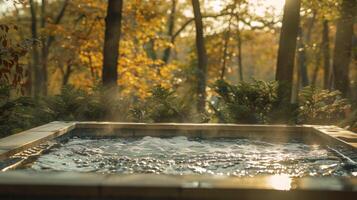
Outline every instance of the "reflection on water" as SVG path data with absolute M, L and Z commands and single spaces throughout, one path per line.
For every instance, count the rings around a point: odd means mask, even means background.
M 281 175 L 275 175 L 268 177 L 268 185 L 270 185 L 273 189 L 282 190 L 290 190 L 291 188 L 291 181 L 292 183 L 291 177 L 288 176 L 290 175 L 283 174 Z
M 297 142 L 274 144 L 258 141 L 242 139 L 216 139 L 212 140 L 190 139 L 182 137 L 164 138 L 149 137 L 139 138 L 93 139 L 73 138 L 53 149 L 47 154 L 42 156 L 31 166 L 31 170 L 69 171 L 111 173 L 145 173 L 168 174 L 204 174 L 236 176 L 240 177 L 262 175 L 279 175 L 271 180 L 272 184 L 284 190 L 288 182 L 287 176 L 293 177 L 312 176 L 327 176 L 331 175 L 344 176 L 356 175 L 357 167 L 346 162 L 332 152 L 317 145 L 308 145 Z

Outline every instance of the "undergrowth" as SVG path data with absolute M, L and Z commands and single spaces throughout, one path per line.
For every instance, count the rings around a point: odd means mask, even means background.
M 10 87 L 0 86 L 0 138 L 35 126 L 53 121 L 122 121 L 145 122 L 190 122 L 201 123 L 205 122 L 234 123 L 243 123 L 262 124 L 274 122 L 274 104 L 277 100 L 277 83 L 254 80 L 251 82 L 240 82 L 237 86 L 224 81 L 217 81 L 212 87 L 214 92 L 211 96 L 206 113 L 197 113 L 192 98 L 188 95 L 183 95 L 177 91 L 157 86 L 150 90 L 150 96 L 144 99 L 136 98 L 125 98 L 117 92 L 107 92 L 100 88 L 94 89 L 90 92 L 69 86 L 64 87 L 58 95 L 43 97 L 35 101 L 33 98 L 27 97 L 10 98 Z M 344 99 L 339 91 L 329 91 L 308 87 L 300 91 L 298 105 L 292 112 L 297 112 L 297 119 L 293 119 L 298 123 L 313 124 L 336 124 L 353 130 L 357 129 L 357 111 L 352 111 L 348 100 Z

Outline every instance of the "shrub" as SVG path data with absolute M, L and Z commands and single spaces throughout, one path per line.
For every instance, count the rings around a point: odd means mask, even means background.
M 219 80 L 214 84 L 213 88 L 217 95 L 211 103 L 210 101 L 210 106 L 219 122 L 232 123 L 264 123 L 268 121 L 267 117 L 269 112 L 270 112 L 274 103 L 277 99 L 277 82 L 266 82 L 262 81 L 254 80 L 250 83 L 246 82 L 241 82 L 236 85 L 232 85 L 222 80 Z
M 85 120 L 115 120 L 126 121 L 128 117 L 130 102 L 124 98 L 121 98 L 119 94 L 114 92 L 107 92 L 101 89 L 96 89 L 90 93 L 81 89 L 77 89 L 72 86 L 66 86 L 61 90 L 61 94 L 51 97 L 47 97 L 43 99 L 43 110 L 45 115 L 54 120 L 74 121 Z
M 341 93 L 337 91 L 320 90 L 313 87 L 307 87 L 303 88 L 299 94 L 299 123 L 305 123 L 328 124 L 332 124 L 342 120 L 345 116 L 345 112 L 351 107 L 347 99 L 342 98 Z
M 144 99 L 134 98 L 129 99 L 121 97 L 118 93 L 109 92 L 100 88 L 89 92 L 69 86 L 64 87 L 59 95 L 42 97 L 38 102 L 29 97 L 10 98 L 10 86 L 0 86 L 0 136 L 4 136 L 52 121 L 60 120 L 65 121 L 84 121 L 88 120 L 107 121 L 165 122 L 206 122 L 209 118 L 204 114 L 198 114 L 195 110 L 196 105 L 193 101 L 193 95 L 187 93 L 178 95 L 178 91 L 157 86 L 151 89 L 151 96 Z M 216 95 L 212 97 L 209 105 L 212 112 L 211 122 L 232 123 L 271 123 L 276 117 L 274 106 L 277 102 L 277 83 L 260 81 L 255 80 L 251 83 L 241 82 L 237 85 L 233 85 L 221 80 L 212 85 Z M 357 111 L 352 112 L 345 120 L 345 113 L 351 107 L 347 100 L 342 98 L 340 92 L 334 91 L 319 90 L 308 86 L 299 93 L 299 106 L 291 106 L 291 113 L 298 113 L 298 123 L 322 124 L 339 124 L 352 130 L 356 129 Z M 289 121 L 291 116 L 285 116 Z
M 179 98 L 174 90 L 167 89 L 160 86 L 155 86 L 151 91 L 151 96 L 141 101 L 136 103 L 132 108 L 130 113 L 133 121 L 146 122 L 190 122 L 201 121 L 204 119 L 194 112 L 193 105 L 189 102 L 184 99 Z
M 66 86 L 61 89 L 61 93 L 57 95 L 45 97 L 42 100 L 42 106 L 41 108 L 42 114 L 54 120 L 72 121 L 75 120 L 85 120 L 85 114 L 91 99 L 88 93 L 83 90 L 77 89 L 72 86 Z
M 128 119 L 131 101 L 112 93 L 107 93 L 102 90 L 95 90 L 90 93 L 81 89 L 77 89 L 72 86 L 67 86 L 62 89 L 59 95 L 43 97 L 37 101 L 29 97 L 21 97 L 14 99 L 10 99 L 10 87 L 1 86 L 0 89 L 0 136 L 5 136 L 46 123 L 53 121 L 81 121 L 94 120 L 101 121 L 105 120 L 116 121 L 127 121 Z
M 6 136 L 23 130 L 31 127 L 38 124 L 36 118 L 33 114 L 36 110 L 36 104 L 31 98 L 27 97 L 22 97 L 15 99 L 10 99 L 10 87 L 2 85 L 0 88 L 0 137 Z

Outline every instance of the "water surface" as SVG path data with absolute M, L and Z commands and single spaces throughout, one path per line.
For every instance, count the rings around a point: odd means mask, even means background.
M 249 176 L 279 174 L 285 174 L 293 177 L 312 176 L 357 176 L 356 164 L 346 162 L 333 152 L 318 145 L 307 145 L 299 142 L 281 143 L 277 144 L 245 139 L 215 139 L 211 140 L 195 139 L 190 139 L 180 136 L 181 137 L 163 138 L 151 137 L 133 138 L 98 139 L 82 138 L 72 138 L 56 147 L 46 154 L 41 156 L 31 167 L 32 170 L 66 171 L 112 173 L 145 173 L 168 174 L 204 174 L 238 176 Z

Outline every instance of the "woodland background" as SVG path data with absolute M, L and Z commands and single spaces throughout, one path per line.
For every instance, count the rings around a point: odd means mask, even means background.
M 334 124 L 356 131 L 357 123 L 357 27 L 356 22 L 357 0 L 274 0 L 191 0 L 108 0 L 1 0 L 0 5 L 0 135 L 5 136 L 41 124 L 56 120 L 96 120 L 154 122 L 286 123 Z

